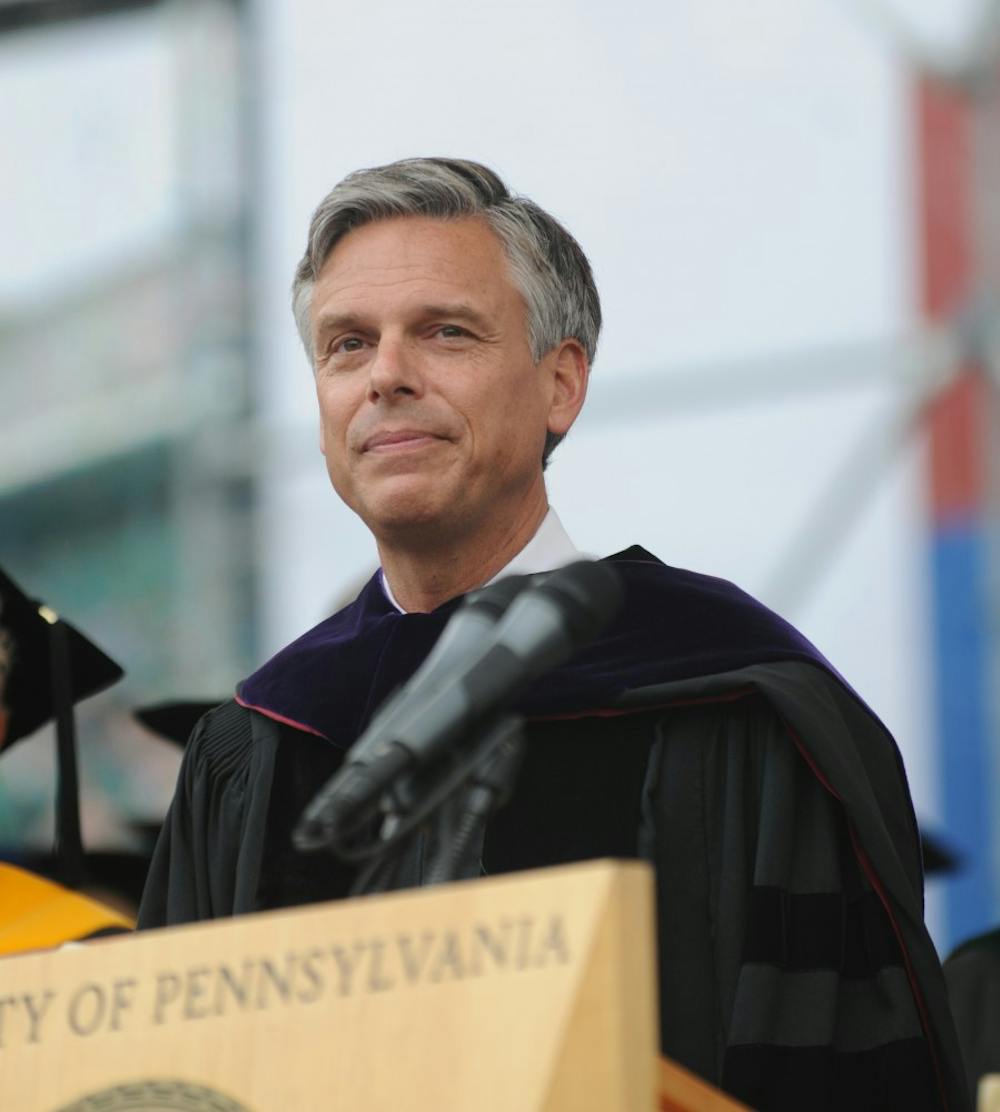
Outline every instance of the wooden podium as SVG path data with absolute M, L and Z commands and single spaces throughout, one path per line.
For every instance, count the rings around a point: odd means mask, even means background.
M 639 863 L 591 863 L 130 935 L 0 960 L 0 1108 L 14 1112 L 314 1112 L 327 1109 L 354 1112 L 509 1112 L 636 1112 L 655 1109 L 720 1110 L 739 1106 L 682 1070 L 657 1060 L 657 1021 L 651 874 Z

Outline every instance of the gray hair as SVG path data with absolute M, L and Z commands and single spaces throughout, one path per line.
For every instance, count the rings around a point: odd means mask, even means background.
M 313 359 L 310 310 L 315 280 L 339 240 L 354 229 L 370 223 L 401 216 L 421 216 L 445 219 L 478 216 L 485 219 L 500 241 L 509 262 L 512 278 L 526 302 L 528 339 L 535 362 L 568 337 L 579 341 L 592 365 L 601 325 L 601 306 L 589 262 L 577 242 L 561 224 L 532 201 L 512 194 L 497 174 L 485 166 L 471 161 L 441 158 L 417 158 L 357 171 L 347 176 L 326 195 L 312 216 L 306 250 L 297 267 L 292 289 L 292 307 L 300 336 L 311 363 Z M 543 457 L 544 464 L 563 436 L 547 433 Z

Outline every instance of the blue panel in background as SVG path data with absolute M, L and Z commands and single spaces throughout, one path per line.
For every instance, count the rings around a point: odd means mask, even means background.
M 941 793 L 948 838 L 962 857 L 961 871 L 948 881 L 946 892 L 946 951 L 965 939 L 995 925 L 994 878 L 990 803 L 993 783 L 988 675 L 988 599 L 986 538 L 978 521 L 938 527 L 932 535 L 932 576 L 937 728 Z

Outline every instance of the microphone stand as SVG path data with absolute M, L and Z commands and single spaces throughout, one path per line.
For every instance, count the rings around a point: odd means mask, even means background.
M 509 796 L 519 769 L 524 747 L 523 720 L 511 714 L 498 720 L 487 735 L 486 751 L 473 774 L 469 788 L 453 796 L 442 808 L 442 829 L 427 871 L 424 883 L 431 885 L 477 875 L 481 872 L 481 852 L 487 824 L 491 815 Z
M 459 754 L 397 781 L 382 797 L 381 809 L 384 816 L 376 843 L 365 848 L 330 846 L 342 859 L 367 863 L 350 891 L 352 896 L 403 887 L 436 884 L 478 875 L 483 837 L 490 815 L 509 797 L 520 765 L 524 744 L 523 718 L 512 713 L 488 719 L 465 744 L 456 748 Z

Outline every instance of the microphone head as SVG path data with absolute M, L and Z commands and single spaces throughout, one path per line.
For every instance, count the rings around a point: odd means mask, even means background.
M 517 596 L 523 592 L 532 582 L 535 577 L 530 575 L 513 575 L 500 578 L 495 582 L 468 594 L 462 606 L 463 610 L 481 610 L 495 621 L 500 619 Z
M 550 597 L 562 613 L 574 644 L 581 645 L 592 639 L 619 612 L 624 600 L 624 591 L 619 573 L 610 563 L 599 561 L 578 561 L 550 573 L 537 589 Z

